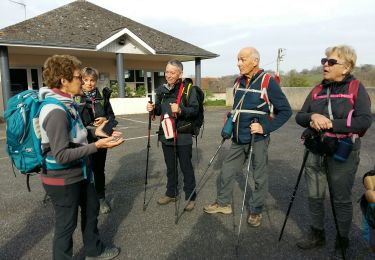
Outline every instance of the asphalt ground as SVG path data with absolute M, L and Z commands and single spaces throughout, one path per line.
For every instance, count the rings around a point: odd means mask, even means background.
M 113 209 L 110 214 L 99 216 L 99 228 L 102 238 L 105 243 L 121 247 L 121 253 L 117 259 L 319 259 L 330 259 L 334 245 L 335 229 L 328 197 L 326 201 L 326 246 L 316 250 L 302 251 L 294 245 L 309 228 L 309 220 L 305 180 L 302 179 L 282 240 L 278 242 L 279 234 L 301 165 L 303 154 L 303 147 L 300 142 L 301 128 L 296 124 L 293 116 L 286 125 L 271 135 L 271 143 L 269 149 L 269 185 L 262 225 L 257 228 L 250 227 L 246 222 L 247 211 L 243 216 L 238 256 L 235 249 L 246 173 L 245 165 L 243 173 L 237 175 L 233 193 L 234 215 L 208 215 L 203 212 L 202 207 L 215 201 L 216 192 L 216 177 L 230 145 L 229 141 L 225 142 L 206 175 L 211 177 L 198 195 L 196 207 L 192 212 L 185 212 L 176 226 L 175 221 L 175 207 L 174 202 L 163 207 L 156 204 L 157 199 L 164 194 L 166 185 L 165 168 L 161 147 L 157 147 L 155 132 L 158 125 L 158 119 L 153 122 L 149 163 L 149 176 L 147 189 L 146 210 L 143 210 L 145 169 L 146 169 L 148 114 L 118 116 L 119 128 L 127 140 L 122 146 L 109 150 L 106 167 L 107 196 Z M 43 203 L 44 192 L 38 177 L 30 178 L 31 192 L 27 191 L 25 177 L 19 174 L 15 177 L 5 152 L 4 123 L 0 127 L 0 208 L 0 259 L 51 259 L 54 224 L 53 208 L 50 202 Z M 361 212 L 357 200 L 363 192 L 362 179 L 363 174 L 374 167 L 375 128 L 373 126 L 362 140 L 361 159 L 353 191 L 354 216 L 350 238 L 349 259 L 369 259 L 367 246 L 362 234 Z M 225 113 L 229 108 L 208 108 L 205 114 L 205 125 L 202 139 L 198 138 L 198 149 L 193 148 L 193 159 L 196 168 L 197 182 L 201 179 L 203 171 L 219 146 L 221 140 L 220 133 Z M 74 259 L 84 259 L 84 253 L 79 224 L 74 235 Z

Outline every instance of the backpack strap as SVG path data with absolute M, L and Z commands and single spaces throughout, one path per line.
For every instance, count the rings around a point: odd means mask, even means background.
M 354 110 L 354 107 L 358 94 L 359 85 L 360 81 L 355 79 L 355 80 L 350 81 L 348 90 L 348 94 L 349 94 L 351 98 L 350 99 L 351 105 L 352 103 L 353 108 L 349 111 L 347 119 L 347 127 L 350 127 L 351 125 L 351 121 Z
M 184 90 L 185 86 L 184 88 L 183 80 L 180 84 L 179 92 L 177 98 L 177 102 L 176 100 L 177 105 L 179 105 L 181 101 L 182 94 Z
M 353 107 L 354 107 L 355 101 L 357 97 L 358 93 L 359 84 L 359 80 L 351 80 L 349 84 L 348 93 L 346 94 L 330 94 L 330 98 L 345 98 L 349 99 L 349 100 Z M 324 99 L 328 98 L 327 94 L 323 95 L 318 95 L 323 88 L 322 84 L 318 84 L 320 85 L 315 86 L 313 90 L 312 91 L 312 100 L 323 99 Z
M 189 95 L 190 91 L 193 86 L 191 82 L 190 81 L 186 87 L 184 85 L 184 81 L 182 81 L 180 87 L 176 103 L 179 105 L 184 96 L 185 98 L 185 102 L 189 101 L 188 100 Z M 185 106 L 185 103 L 184 104 Z
M 269 114 L 270 119 L 272 119 L 274 115 L 274 108 L 268 97 L 268 93 L 267 91 L 271 77 L 271 75 L 267 73 L 265 73 L 262 79 L 261 86 L 261 94 L 260 98 L 264 100 L 265 102 L 257 106 L 257 108 L 259 108 L 267 104 L 269 108 L 270 113 Z
M 270 102 L 268 98 L 267 91 L 268 86 L 270 81 L 271 76 L 269 74 L 265 73 L 262 79 L 261 86 L 261 98 L 264 99 L 267 104 L 270 104 Z
M 317 100 L 318 99 L 318 95 L 321 91 L 323 89 L 323 85 L 321 84 L 319 84 L 315 86 L 312 90 L 311 97 L 313 101 Z M 325 98 L 328 96 L 323 97 Z

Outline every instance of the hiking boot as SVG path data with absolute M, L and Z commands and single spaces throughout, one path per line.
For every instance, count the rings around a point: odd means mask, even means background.
M 261 225 L 262 215 L 262 214 L 258 213 L 260 214 L 252 213 L 254 214 L 249 214 L 248 221 L 247 219 L 248 224 L 252 227 L 257 227 Z
M 171 202 L 175 202 L 177 200 L 174 198 L 170 197 L 166 195 L 165 195 L 160 198 L 159 199 L 157 202 L 159 205 L 166 205 Z
M 195 201 L 189 201 L 189 202 L 186 206 L 184 210 L 187 211 L 192 211 L 194 209 L 195 205 Z
M 209 214 L 221 213 L 224 214 L 230 214 L 232 213 L 232 209 L 230 204 L 229 204 L 225 206 L 221 206 L 216 202 L 207 206 L 203 208 L 204 212 L 205 212 Z
M 315 228 L 311 226 L 311 229 L 306 238 L 296 243 L 297 247 L 298 247 L 301 249 L 311 249 L 325 245 L 325 234 L 324 230 L 320 230 Z
M 343 259 L 348 259 L 347 252 L 347 250 L 349 246 L 349 239 L 346 237 L 342 237 L 341 240 L 341 245 L 340 245 L 338 237 L 336 236 L 335 246 L 334 259 Z M 341 247 L 342 246 L 343 251 L 342 253 Z M 343 254 L 344 254 L 344 258 L 343 258 Z
M 86 260 L 96 260 L 94 259 L 107 260 L 112 259 L 118 256 L 120 252 L 120 249 L 115 247 L 105 247 L 104 251 L 99 255 L 94 257 L 90 256 L 86 256 L 85 259 Z
M 110 212 L 111 210 L 110 206 L 109 205 L 105 199 L 106 198 L 101 198 L 100 200 L 99 198 L 100 208 L 100 213 L 102 214 L 106 214 Z

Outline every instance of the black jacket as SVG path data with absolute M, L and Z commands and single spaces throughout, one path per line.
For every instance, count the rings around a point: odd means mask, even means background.
M 80 114 L 81 119 L 84 125 L 88 131 L 88 139 L 90 143 L 97 140 L 97 138 L 95 135 L 95 128 L 93 124 L 96 118 L 103 117 L 110 119 L 110 118 L 114 119 L 115 117 L 112 107 L 109 100 L 110 100 L 111 93 L 112 91 L 107 88 L 103 89 L 102 94 L 96 87 L 95 91 L 91 97 L 84 95 L 76 96 L 74 99 L 78 106 L 78 110 Z
M 353 107 L 350 103 L 349 99 L 343 98 L 332 98 L 331 103 L 333 118 L 334 118 L 332 122 L 333 127 L 330 132 L 339 134 L 358 133 L 366 131 L 371 126 L 372 120 L 370 99 L 364 86 L 360 82 L 357 98 L 354 105 L 354 113 L 353 111 L 350 128 L 347 125 L 347 118 L 349 112 Z M 317 113 L 325 116 L 329 119 L 328 104 L 327 99 L 322 99 L 312 100 L 312 92 L 310 92 L 305 101 L 301 109 L 297 114 L 295 119 L 298 124 L 305 128 L 309 127 L 312 113 Z M 352 75 L 348 75 L 340 82 L 332 82 L 325 80 L 322 81 L 323 88 L 318 95 L 322 95 L 327 93 L 327 89 L 330 88 L 330 94 L 348 94 L 348 89 L 350 81 L 355 79 Z M 359 149 L 360 145 L 359 139 L 358 138 L 353 149 Z
M 115 116 L 109 101 L 111 92 L 107 88 L 103 89 L 103 93 L 102 95 L 98 89 L 93 90 L 95 91 L 92 97 L 84 95 L 84 94 L 75 98 L 75 100 L 78 105 L 81 118 L 85 127 L 93 124 L 96 118 L 102 117 L 106 117 L 108 120 L 110 117 L 114 118 Z
M 177 145 L 187 145 L 192 144 L 192 134 L 184 132 L 179 132 L 179 129 L 181 129 L 190 122 L 192 122 L 198 114 L 199 106 L 196 92 L 195 88 L 191 88 L 187 100 L 181 100 L 180 104 L 181 114 L 179 114 L 175 120 L 175 124 L 178 130 L 177 141 Z M 172 119 L 173 116 L 171 110 L 170 103 L 176 103 L 178 95 L 181 85 L 181 80 L 175 83 L 173 88 L 169 90 L 167 84 L 160 85 L 156 91 L 156 97 L 154 113 L 159 116 L 161 115 L 164 116 L 166 112 Z M 169 145 L 173 145 L 173 139 L 166 140 L 162 131 L 161 127 L 159 127 L 159 141 L 165 144 Z

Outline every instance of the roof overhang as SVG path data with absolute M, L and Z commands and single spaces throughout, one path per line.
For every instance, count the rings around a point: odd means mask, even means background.
M 145 50 L 150 54 L 156 54 L 156 51 L 128 29 L 126 28 L 125 28 L 103 41 L 96 46 L 96 50 L 98 51 L 103 50 L 109 52 L 115 52 L 132 53 L 134 51 L 133 50 L 130 49 L 141 49 Z M 124 46 L 118 46 L 120 45 L 116 42 L 122 38 L 123 42 L 120 44 Z M 137 52 L 135 50 L 133 54 L 141 54 L 141 52 Z M 126 36 L 130 37 L 130 40 L 122 37 Z M 113 45 L 112 47 L 109 45 Z M 146 54 L 148 53 L 144 53 L 142 54 Z M 141 48 L 136 48 L 139 47 Z
M 98 51 L 93 49 L 65 48 L 61 47 L 45 46 L 20 45 L 12 44 L 6 44 L 0 43 L 0 45 L 8 46 L 9 55 L 20 54 L 30 55 L 51 56 L 55 54 L 67 54 L 79 57 L 91 58 L 108 59 L 115 59 L 115 53 L 109 52 Z M 177 59 L 183 62 L 194 61 L 196 57 L 188 55 L 159 54 L 154 55 L 150 54 L 147 55 L 143 54 L 135 54 L 125 53 L 123 58 L 127 59 L 139 61 L 159 61 L 166 62 L 172 59 Z

